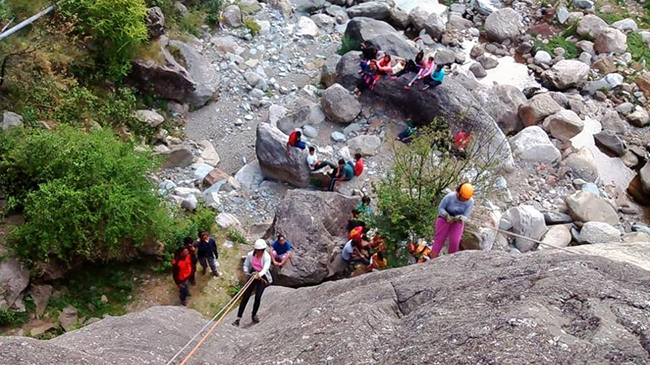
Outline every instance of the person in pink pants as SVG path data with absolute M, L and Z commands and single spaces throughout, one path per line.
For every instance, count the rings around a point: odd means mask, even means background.
M 432 259 L 438 256 L 448 237 L 449 239 L 449 246 L 448 253 L 452 254 L 458 251 L 464 228 L 464 223 L 469 217 L 474 205 L 473 194 L 474 190 L 471 184 L 467 183 L 463 183 L 453 192 L 444 197 L 441 202 L 438 209 L 439 216 L 436 222 L 435 233 L 432 250 L 430 256 Z

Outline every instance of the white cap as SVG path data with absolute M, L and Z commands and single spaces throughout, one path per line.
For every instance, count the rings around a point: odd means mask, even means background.
M 255 242 L 254 247 L 255 250 L 264 250 L 267 248 L 267 244 L 265 240 L 261 239 L 257 239 Z

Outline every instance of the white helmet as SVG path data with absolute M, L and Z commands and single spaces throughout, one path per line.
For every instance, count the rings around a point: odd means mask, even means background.
M 265 240 L 261 239 L 257 239 L 254 244 L 254 249 L 257 250 L 264 250 L 267 248 L 267 244 Z

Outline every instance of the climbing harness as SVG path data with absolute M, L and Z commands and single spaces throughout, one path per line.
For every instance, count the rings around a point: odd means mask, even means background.
M 256 278 L 252 275 L 251 277 L 236 295 L 205 325 L 165 364 L 167 365 L 171 365 L 190 344 L 195 341 L 198 336 L 211 324 L 213 324 L 200 340 L 178 365 L 185 365 L 194 354 L 201 346 L 207 338 L 221 322 L 225 316 L 237 302 Z

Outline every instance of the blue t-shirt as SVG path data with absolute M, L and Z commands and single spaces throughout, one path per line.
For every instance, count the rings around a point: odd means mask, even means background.
M 440 82 L 442 82 L 444 78 L 445 74 L 445 70 L 443 69 L 439 70 L 441 71 L 434 71 L 431 76 L 432 80 Z
M 344 246 L 341 253 L 341 256 L 344 261 L 349 261 L 351 258 L 351 254 L 354 253 L 354 249 L 352 245 L 352 240 L 349 240 Z
M 292 250 L 292 249 L 291 245 L 289 241 L 285 239 L 285 243 L 284 245 L 280 244 L 278 240 L 275 241 L 272 245 L 273 250 L 276 251 L 277 255 L 283 255 Z

